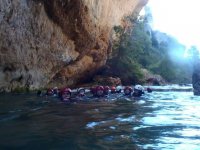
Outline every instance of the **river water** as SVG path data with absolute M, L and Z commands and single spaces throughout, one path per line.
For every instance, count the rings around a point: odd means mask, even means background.
M 169 150 L 200 150 L 200 97 L 193 96 L 193 92 L 169 91 L 156 91 L 149 93 L 140 98 L 128 98 L 121 95 L 114 95 L 108 98 L 104 98 L 69 104 L 64 103 L 55 98 L 45 97 L 38 97 L 34 94 L 4 94 L 0 95 L 0 149 L 38 150 L 39 149 L 58 150 L 62 149 L 69 150 L 111 150 L 132 150 L 136 149 Z

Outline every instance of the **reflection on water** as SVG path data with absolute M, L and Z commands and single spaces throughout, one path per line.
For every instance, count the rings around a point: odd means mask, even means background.
M 146 95 L 139 99 L 133 99 L 122 97 L 110 101 L 109 97 L 106 101 L 88 101 L 70 104 L 66 104 L 61 102 L 55 98 L 49 98 L 41 97 L 39 98 L 32 94 L 28 95 L 0 95 L 0 149 L 28 149 L 32 150 L 39 149 L 97 149 L 125 149 L 178 149 L 176 150 L 200 149 L 200 97 L 193 96 L 192 92 L 154 92 Z

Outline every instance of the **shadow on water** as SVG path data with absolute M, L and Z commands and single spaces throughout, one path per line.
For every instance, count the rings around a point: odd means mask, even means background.
M 200 148 L 200 135 L 199 131 L 200 113 L 198 108 L 200 105 L 199 97 L 193 96 L 191 92 L 154 92 L 150 94 L 147 94 L 139 99 L 121 97 L 116 100 L 110 100 L 86 101 L 70 104 L 64 103 L 55 98 L 37 97 L 33 94 L 28 95 L 24 94 L 19 95 L 13 94 L 0 95 L 0 149 L 75 149 L 155 149 L 184 149 L 188 148 L 196 149 Z

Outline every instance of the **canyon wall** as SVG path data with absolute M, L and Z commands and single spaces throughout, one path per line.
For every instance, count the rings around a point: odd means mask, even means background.
M 88 79 L 93 76 L 98 69 L 105 64 L 109 53 L 111 52 L 112 46 L 112 28 L 116 25 L 123 25 L 123 18 L 135 12 L 139 12 L 143 6 L 147 3 L 147 0 L 0 0 L 0 91 L 11 91 L 17 89 L 24 88 L 31 89 L 31 90 L 55 85 L 60 87 L 74 85 Z

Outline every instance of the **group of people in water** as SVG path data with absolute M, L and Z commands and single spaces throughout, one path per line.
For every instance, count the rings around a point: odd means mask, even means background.
M 43 95 L 42 91 L 38 91 L 37 94 L 39 96 L 45 95 L 46 96 L 51 96 L 58 97 L 61 101 L 68 102 L 72 101 L 73 100 L 73 96 L 71 95 L 77 95 L 74 97 L 79 98 L 87 97 L 87 92 L 93 95 L 91 96 L 94 97 L 104 97 L 109 95 L 110 94 L 120 93 L 124 93 L 125 96 L 141 97 L 145 92 L 145 91 L 149 93 L 152 92 L 152 89 L 148 87 L 148 88 L 145 89 L 143 86 L 139 85 L 135 85 L 134 87 L 128 86 L 124 87 L 120 86 L 115 87 L 115 86 L 110 87 L 108 86 L 99 86 L 91 87 L 86 93 L 86 89 L 84 88 L 78 88 L 75 92 L 69 88 L 65 88 L 59 89 L 56 87 L 48 89 L 47 90 Z

